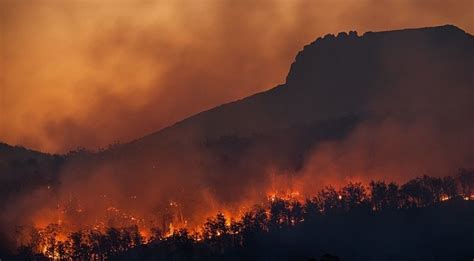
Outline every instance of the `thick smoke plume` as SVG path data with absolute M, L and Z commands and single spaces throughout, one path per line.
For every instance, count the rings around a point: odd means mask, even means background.
M 18 143 L 50 151 L 65 151 L 78 146 L 93 148 L 104 146 L 116 140 L 132 140 L 206 108 L 268 88 L 282 81 L 297 50 L 319 35 L 351 29 L 362 31 L 445 23 L 456 23 L 468 31 L 474 30 L 470 19 L 470 3 L 461 1 L 414 3 L 402 1 L 350 1 L 345 3 L 321 2 L 311 5 L 305 1 L 288 2 L 242 1 L 225 3 L 221 1 L 165 2 L 132 4 L 126 1 L 114 7 L 102 4 L 81 1 L 66 5 L 41 2 L 28 6 L 28 2 L 4 3 L 2 27 L 4 33 L 2 65 L 5 69 L 2 85 L 0 138 L 11 143 Z M 194 228 L 219 210 L 232 217 L 256 204 L 265 203 L 267 196 L 280 193 L 311 196 L 324 186 L 374 179 L 403 182 L 410 178 L 424 174 L 439 176 L 450 174 L 460 167 L 471 167 L 473 160 L 472 86 L 447 89 L 429 89 L 441 79 L 426 83 L 423 71 L 432 72 L 437 69 L 419 67 L 420 78 L 410 78 L 410 86 L 394 80 L 387 89 L 375 91 L 364 103 L 348 111 L 377 111 L 376 115 L 349 122 L 340 136 L 320 142 L 294 139 L 307 136 L 287 130 L 277 133 L 195 139 L 204 130 L 187 126 L 143 139 L 98 153 L 79 152 L 67 157 L 57 177 L 18 197 L 13 197 L 1 215 L 2 230 L 8 235 L 16 234 L 17 225 L 43 227 L 50 223 L 60 223 L 66 232 L 85 228 L 138 224 L 145 234 L 151 226 L 170 230 L 169 223 Z M 394 55 L 383 68 L 391 73 L 402 68 Z M 343 86 L 340 93 L 353 93 L 355 86 Z M 9 240 L 11 244 L 19 243 L 26 236 Z M 337 99 L 330 99 L 331 104 L 341 105 Z M 45 22 L 33 25 L 28 19 Z M 387 17 L 387 5 L 394 16 Z M 43 51 L 54 47 L 54 53 Z M 457 79 L 442 79 L 455 83 Z M 317 104 L 322 112 L 327 109 Z
M 295 53 L 305 44 L 326 33 L 353 30 L 361 32 L 441 24 L 456 24 L 471 33 L 474 29 L 471 14 L 473 10 L 472 1 L 331 1 L 218 1 L 214 0 L 196 1 L 116 1 L 112 4 L 107 1 L 7 1 L 0 1 L 0 66 L 2 71 L 0 85 L 0 140 L 12 144 L 18 144 L 48 152 L 63 152 L 80 147 L 98 149 L 118 140 L 125 142 L 155 131 L 196 112 L 270 88 L 282 82 Z

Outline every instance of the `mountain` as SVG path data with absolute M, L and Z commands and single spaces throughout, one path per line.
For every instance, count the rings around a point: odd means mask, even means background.
M 394 144 L 398 151 L 386 156 L 399 157 L 395 154 L 408 154 L 404 150 L 411 150 L 427 156 L 433 150 L 441 150 L 434 157 L 421 159 L 415 155 L 412 171 L 428 171 L 461 167 L 455 165 L 472 164 L 474 154 L 467 145 L 474 144 L 472 139 L 474 103 L 473 95 L 474 41 L 473 36 L 452 25 L 435 27 L 381 32 L 368 32 L 359 37 L 356 32 L 329 34 L 304 47 L 298 54 L 291 67 L 285 83 L 267 91 L 205 111 L 152 134 L 105 152 L 102 156 L 108 158 L 119 158 L 120 170 L 139 165 L 152 172 L 151 176 L 158 176 L 155 162 L 159 162 L 161 173 L 171 173 L 179 180 L 191 170 L 200 172 L 198 185 L 212 188 L 216 197 L 230 200 L 236 194 L 246 193 L 246 190 L 232 184 L 252 187 L 263 182 L 257 173 L 265 172 L 270 168 L 279 171 L 297 172 L 303 169 L 320 145 L 332 141 L 345 141 L 363 128 L 375 139 L 362 141 L 368 143 L 383 135 L 385 139 L 391 139 L 390 128 L 413 134 L 412 137 L 394 137 L 406 143 Z M 450 157 L 454 159 L 440 165 L 432 162 L 441 162 Z M 394 122 L 391 127 L 386 122 Z M 426 147 L 427 151 L 416 147 Z
M 63 156 L 42 155 L 23 151 L 21 159 L 3 159 L 1 164 L 2 186 L 10 188 L 4 198 L 9 198 L 12 207 L 6 210 L 9 220 L 19 218 L 20 212 L 15 212 L 18 204 L 26 204 L 20 195 L 30 195 L 23 190 L 17 190 L 27 178 L 24 171 L 33 177 L 40 175 L 34 167 L 18 170 L 12 166 L 13 162 L 29 165 L 29 157 L 44 159 L 53 179 L 41 180 L 36 187 L 51 186 L 58 200 L 74 197 L 79 199 L 85 207 L 98 206 L 98 195 L 106 195 L 122 208 L 148 214 L 150 209 L 157 209 L 174 200 L 182 203 L 184 216 L 199 212 L 201 217 L 218 208 L 237 206 L 252 199 L 265 197 L 268 190 L 279 184 L 279 174 L 288 175 L 292 180 L 304 175 L 303 186 L 318 185 L 321 177 L 340 178 L 368 176 L 390 180 L 408 178 L 394 174 L 413 175 L 433 170 L 437 174 L 460 167 L 471 167 L 474 161 L 474 72 L 474 37 L 455 26 L 444 26 L 381 32 L 367 32 L 360 37 L 356 32 L 329 34 L 311 43 L 298 53 L 283 84 L 264 92 L 199 113 L 171 126 L 131 142 L 96 153 L 78 152 Z M 9 153 L 15 154 L 18 149 L 2 145 L 2 158 Z M 140 204 L 130 203 L 130 197 L 141 198 Z M 37 164 L 44 160 L 31 160 Z M 35 200 L 35 207 L 42 204 Z
M 422 92 L 441 91 L 456 78 L 460 88 L 472 89 L 473 37 L 455 26 L 447 25 L 438 27 L 382 32 L 368 32 L 359 37 L 356 32 L 340 33 L 336 36 L 329 34 L 304 47 L 297 55 L 288 75 L 286 83 L 269 90 L 232 103 L 222 105 L 184 120 L 170 127 L 137 140 L 134 144 L 149 144 L 154 143 L 166 136 L 192 129 L 198 136 L 209 138 L 230 135 L 248 136 L 252 134 L 287 128 L 294 125 L 303 124 L 365 112 L 374 108 L 367 104 L 380 93 L 384 94 L 397 88 L 410 89 Z M 421 83 L 427 86 L 415 86 Z M 411 96 L 419 94 L 413 92 Z

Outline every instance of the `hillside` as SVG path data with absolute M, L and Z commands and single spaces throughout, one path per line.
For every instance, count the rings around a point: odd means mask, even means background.
M 436 27 L 380 32 L 368 32 L 360 36 L 353 32 L 325 36 L 304 47 L 298 54 L 289 71 L 286 82 L 270 90 L 202 112 L 166 128 L 136 140 L 96 153 L 79 152 L 65 157 L 42 155 L 3 145 L 1 162 L 2 186 L 11 192 L 4 195 L 10 202 L 1 217 L 3 224 L 27 222 L 32 213 L 42 208 L 57 206 L 54 202 L 71 202 L 73 198 L 81 202 L 81 209 L 93 209 L 96 215 L 111 205 L 143 217 L 155 215 L 174 202 L 179 202 L 181 216 L 188 217 L 186 222 L 200 224 L 207 215 L 221 209 L 237 209 L 243 204 L 252 204 L 266 197 L 269 190 L 279 189 L 282 185 L 291 188 L 297 180 L 302 194 L 325 183 L 323 179 L 344 180 L 371 178 L 394 180 L 406 180 L 423 172 L 438 176 L 461 167 L 472 167 L 474 160 L 474 72 L 474 37 L 452 25 Z M 39 194 L 33 202 L 28 198 L 35 191 L 43 191 L 47 185 L 49 195 Z M 35 185 L 28 185 L 24 190 L 24 180 L 34 181 L 37 175 L 46 175 Z M 278 176 L 285 176 L 289 180 L 278 181 Z M 9 153 L 23 156 L 10 159 Z M 96 220 L 95 215 L 81 221 Z M 21 165 L 32 167 L 14 167 L 17 163 Z
M 186 119 L 170 127 L 137 140 L 133 144 L 151 144 L 157 142 L 161 137 L 191 130 L 201 136 L 209 138 L 231 135 L 248 136 L 257 133 L 263 133 L 277 129 L 284 129 L 295 125 L 336 118 L 352 114 L 357 114 L 380 108 L 374 108 L 373 99 L 378 98 L 393 99 L 392 103 L 404 101 L 406 105 L 415 106 L 416 101 L 410 101 L 410 97 L 386 97 L 393 89 L 411 90 L 410 96 L 425 102 L 435 102 L 429 98 L 449 98 L 450 97 L 422 97 L 417 95 L 426 92 L 444 93 L 448 84 L 457 89 L 467 89 L 472 93 L 473 76 L 472 72 L 473 56 L 473 37 L 455 26 L 447 25 L 438 27 L 381 32 L 369 32 L 357 37 L 357 32 L 341 33 L 336 36 L 329 34 L 304 47 L 298 54 L 287 77 L 287 82 L 265 92 L 259 93 L 241 100 L 219 106 Z

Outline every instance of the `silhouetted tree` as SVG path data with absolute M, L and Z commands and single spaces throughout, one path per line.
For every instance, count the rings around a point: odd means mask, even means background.
M 339 213 L 342 209 L 342 195 L 341 195 L 336 191 L 334 187 L 330 186 L 326 187 L 318 193 L 317 197 L 317 201 L 320 209 L 327 215 Z
M 442 178 L 442 188 L 443 194 L 447 196 L 448 198 L 452 198 L 456 196 L 458 193 L 457 188 L 456 181 L 453 177 L 449 176 Z
M 472 191 L 474 186 L 474 169 L 470 169 L 461 168 L 458 172 L 458 178 L 461 188 L 464 197 L 469 197 L 472 195 Z
M 164 236 L 163 232 L 160 228 L 154 227 L 155 228 L 151 228 L 151 236 L 149 240 L 149 242 L 156 243 L 162 240 L 163 240 Z
M 249 212 L 246 212 L 242 215 L 240 223 L 241 223 L 241 229 L 242 245 L 245 247 L 253 245 L 256 240 L 257 235 L 260 234 L 268 229 L 270 221 L 265 209 L 260 206 L 255 206 L 253 210 Z
M 387 188 L 387 192 L 386 196 L 387 200 L 387 209 L 394 210 L 400 207 L 400 196 L 399 187 L 396 183 L 392 182 L 388 184 Z
M 441 178 L 431 177 L 424 175 L 422 178 L 422 183 L 425 189 L 424 190 L 426 194 L 424 196 L 426 204 L 426 205 L 430 205 L 436 203 L 440 201 L 443 194 L 442 185 L 443 183 Z
M 57 243 L 56 239 L 59 233 L 60 228 L 58 224 L 50 224 L 41 232 L 39 232 L 43 234 L 41 236 L 43 240 L 42 244 L 46 246 L 46 249 L 45 254 L 50 257 L 53 257 L 57 255 Z
M 270 202 L 270 229 L 277 229 L 283 226 L 284 225 L 288 225 L 289 223 L 289 215 L 290 209 L 289 211 L 288 203 L 283 199 L 277 197 L 277 198 L 272 199 Z
M 386 184 L 382 181 L 371 181 L 369 184 L 370 188 L 371 198 L 371 203 L 373 210 L 378 211 L 380 211 L 386 208 L 388 204 L 388 189 Z
M 58 242 L 57 243 L 57 258 L 60 260 L 69 260 L 71 256 L 68 250 L 71 248 L 70 243 L 69 241 L 63 241 L 65 242 L 60 241 Z
M 32 250 L 33 251 L 37 253 L 37 252 L 41 251 L 42 237 L 42 235 L 38 229 L 32 227 L 30 235 L 31 239 L 29 245 L 29 246 Z
M 443 180 L 440 178 L 430 177 L 425 175 L 422 177 L 413 179 L 403 185 L 400 192 L 404 200 L 404 207 L 423 207 L 432 205 L 440 201 L 443 194 Z
M 212 218 L 208 219 L 206 223 L 204 225 L 204 229 L 203 234 L 204 238 L 212 239 L 229 233 L 229 229 L 226 225 L 226 221 L 225 217 L 222 213 L 218 213 L 214 219 Z
M 91 259 L 96 260 L 104 260 L 107 247 L 108 246 L 104 246 L 103 238 L 104 238 L 100 231 L 96 230 L 90 230 L 88 234 L 88 239 L 90 248 L 91 258 Z
M 133 225 L 122 229 L 120 237 L 121 237 L 121 251 L 124 251 L 133 247 L 141 245 L 143 242 L 143 237 L 141 236 L 137 225 Z
M 101 243 L 103 250 L 108 257 L 120 252 L 122 243 L 120 235 L 121 237 L 120 231 L 116 228 L 111 227 L 113 228 L 107 228 L 105 235 L 100 236 Z
M 345 210 L 348 211 L 368 206 L 368 198 L 367 196 L 365 187 L 360 183 L 349 183 L 349 184 L 343 187 L 341 191 L 341 197 L 343 204 Z
M 258 206 L 254 208 L 253 213 L 253 229 L 257 231 L 263 231 L 268 229 L 268 225 L 269 218 L 265 209 L 259 206 Z
M 289 220 L 292 225 L 294 225 L 303 221 L 304 219 L 304 212 L 303 205 L 299 202 L 295 200 L 291 202 L 290 201 L 289 208 L 290 208 L 289 215 Z
M 403 205 L 405 208 L 418 207 L 424 206 L 423 194 L 424 195 L 425 194 L 423 191 L 423 187 L 421 183 L 421 179 L 417 178 L 412 180 L 411 180 L 403 185 L 402 186 L 400 190 L 400 193 L 403 200 Z
M 90 252 L 89 247 L 85 241 L 85 236 L 83 232 L 84 231 L 78 231 L 71 233 L 68 238 L 69 242 L 70 240 L 71 251 L 70 255 L 73 260 L 88 260 L 90 257 Z
M 403 242 L 397 236 L 398 230 L 402 231 L 399 236 L 412 236 L 411 242 L 427 244 L 432 249 L 452 249 L 466 254 L 467 245 L 461 242 L 471 242 L 469 236 L 463 237 L 461 233 L 469 230 L 471 225 L 467 212 L 472 211 L 472 202 L 462 200 L 445 208 L 440 200 L 457 196 L 456 181 L 453 177 L 437 178 L 423 176 L 409 181 L 399 189 L 398 184 L 373 181 L 369 183 L 370 192 L 360 183 L 349 183 L 338 192 L 332 187 L 325 187 L 315 198 L 301 202 L 293 199 L 273 198 L 266 207 L 256 206 L 250 211 L 243 213 L 239 220 L 231 219 L 230 224 L 222 212 L 209 219 L 204 225 L 201 234 L 191 234 L 185 229 L 176 230 L 170 235 L 164 236 L 161 229 L 151 229 L 152 235 L 145 247 L 137 225 L 126 227 L 108 227 L 105 231 L 93 230 L 72 232 L 64 242 L 56 239 L 61 232 L 58 224 L 52 224 L 43 229 L 32 230 L 30 243 L 18 249 L 17 260 L 45 260 L 49 258 L 64 260 L 189 260 L 212 259 L 226 260 L 261 259 L 265 260 L 284 259 L 297 259 L 318 256 L 323 253 L 320 249 L 343 254 L 346 259 L 355 254 L 378 250 L 358 241 L 360 237 L 363 243 L 375 239 L 388 243 Z M 435 234 L 443 239 L 443 245 L 426 237 L 420 222 L 426 219 L 434 229 L 441 227 Z M 336 256 L 324 255 L 318 260 L 338 260 Z M 443 225 L 446 219 L 451 226 L 447 228 Z M 416 211 L 405 208 L 418 207 Z M 359 250 L 343 250 L 352 247 Z M 462 245 L 458 248 L 452 241 Z M 385 237 L 388 232 L 394 237 Z M 455 240 L 461 236 L 462 240 Z
M 312 200 L 308 199 L 305 201 L 304 210 L 304 217 L 305 221 L 309 221 L 314 220 L 318 217 L 321 216 L 321 211 L 318 205 L 317 198 L 313 198 Z
M 190 260 L 192 255 L 194 240 L 189 233 L 188 229 L 183 228 L 177 230 L 169 237 L 164 241 L 167 248 L 173 250 L 173 254 L 176 256 L 175 260 Z

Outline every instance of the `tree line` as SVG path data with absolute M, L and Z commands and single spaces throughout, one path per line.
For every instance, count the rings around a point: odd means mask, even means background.
M 474 239 L 473 210 L 474 169 L 460 169 L 456 176 L 438 177 L 423 176 L 411 180 L 402 185 L 380 181 L 372 181 L 366 186 L 360 183 L 350 183 L 339 189 L 331 186 L 326 187 L 313 197 L 302 201 L 289 197 L 271 197 L 265 206 L 256 205 L 237 219 L 230 219 L 220 212 L 205 222 L 200 232 L 192 232 L 184 228 L 169 233 L 159 228 L 151 228 L 151 236 L 146 239 L 141 235 L 137 226 L 118 228 L 110 227 L 104 231 L 96 229 L 77 231 L 68 235 L 62 240 L 57 239 L 60 228 L 56 223 L 41 230 L 34 229 L 29 243 L 21 246 L 14 257 L 19 260 L 209 260 L 269 259 L 274 260 L 339 260 L 335 255 L 353 260 L 369 260 L 373 257 L 387 259 L 387 254 L 395 259 L 422 255 L 429 260 L 430 254 L 436 257 L 453 254 L 471 258 L 474 251 L 467 244 Z M 380 245 L 389 247 L 400 243 L 401 250 L 376 250 Z M 412 248 L 411 244 L 419 245 L 429 248 Z

